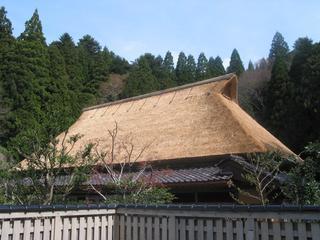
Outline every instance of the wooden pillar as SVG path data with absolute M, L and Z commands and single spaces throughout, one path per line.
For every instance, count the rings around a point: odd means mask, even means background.
M 176 221 L 175 216 L 171 216 L 173 215 L 169 216 L 168 223 L 169 239 L 167 240 L 176 240 Z
M 119 223 L 120 225 L 120 219 L 119 219 L 120 217 L 116 212 L 113 216 L 113 239 L 116 240 L 120 238 L 120 228 Z
M 54 219 L 54 239 L 56 240 L 61 239 L 62 222 L 62 220 L 59 214 L 57 214 Z
M 245 228 L 246 240 L 255 240 L 255 232 L 254 219 L 252 218 L 248 218 L 245 223 Z

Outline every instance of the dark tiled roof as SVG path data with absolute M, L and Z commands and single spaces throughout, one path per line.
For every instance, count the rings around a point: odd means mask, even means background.
M 152 172 L 154 180 L 157 182 L 165 184 L 176 183 L 181 183 L 200 182 L 219 181 L 223 181 L 231 179 L 232 175 L 231 173 L 223 173 L 221 169 L 217 167 L 207 167 L 205 168 L 193 168 L 189 169 L 167 170 L 162 170 L 154 171 Z
M 188 183 L 211 182 L 229 181 L 232 177 L 232 173 L 228 172 L 222 172 L 221 168 L 215 167 L 204 167 L 202 168 L 176 169 L 174 170 L 171 169 L 167 170 L 156 170 L 145 172 L 143 175 L 144 178 L 155 183 L 169 185 L 167 184 Z M 105 173 L 99 174 L 93 174 L 83 185 L 105 185 L 111 182 L 111 176 Z M 61 176 L 57 181 L 56 185 L 66 185 L 69 180 L 69 176 Z M 134 176 L 138 173 L 133 173 L 131 174 L 125 174 L 124 177 Z

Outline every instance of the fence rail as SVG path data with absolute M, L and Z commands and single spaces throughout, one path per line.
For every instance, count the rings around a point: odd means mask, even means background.
M 266 207 L 256 206 L 221 205 L 202 206 L 170 205 L 153 206 L 131 205 L 93 205 L 65 206 L 58 205 L 54 206 L 0 206 L 0 240 L 18 240 L 22 239 L 35 240 L 92 240 L 190 240 L 270 240 L 320 240 L 320 206 L 270 206 Z

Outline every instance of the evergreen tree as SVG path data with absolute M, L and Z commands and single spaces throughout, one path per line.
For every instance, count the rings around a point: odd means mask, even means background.
M 160 90 L 166 89 L 172 87 L 173 87 L 176 85 L 174 81 L 174 75 L 172 69 L 170 71 L 170 67 L 166 66 L 161 56 L 159 55 L 154 59 L 154 63 L 152 69 L 153 74 L 156 78 L 158 83 L 157 83 L 159 91 Z
M 215 59 L 215 68 L 216 76 L 224 75 L 226 73 L 225 68 L 224 68 L 222 59 L 218 56 Z
M 235 49 L 234 49 L 231 55 L 230 63 L 228 68 L 227 71 L 229 73 L 234 73 L 239 76 L 241 75 L 244 70 L 243 64 L 239 54 L 237 50 Z
M 110 72 L 120 74 L 124 74 L 128 73 L 131 67 L 127 60 L 126 59 L 121 57 L 117 55 L 113 52 L 112 51 L 110 52 L 111 60 Z
M 91 36 L 89 35 L 84 35 L 79 41 L 79 42 L 78 46 L 83 48 L 85 49 L 87 54 L 92 57 L 96 55 L 101 51 L 101 47 L 99 43 Z
M 84 82 L 83 78 L 84 79 L 81 67 L 79 58 L 79 54 L 75 44 L 72 38 L 68 33 L 64 33 L 60 38 L 59 41 L 52 43 L 58 47 L 63 57 L 64 58 L 66 71 L 69 77 L 68 88 L 72 90 L 79 91 L 77 90 L 82 89 L 82 83 Z
M 198 58 L 196 73 L 196 77 L 197 81 L 205 79 L 208 77 L 208 73 L 207 69 L 208 61 L 204 53 L 200 53 L 199 57 Z
M 293 82 L 297 85 L 301 85 L 300 84 L 303 79 L 303 75 L 306 74 L 306 69 L 309 66 L 308 59 L 312 54 L 312 52 L 314 49 L 314 47 L 311 39 L 307 38 L 300 38 L 294 43 L 293 58 L 291 63 L 290 72 L 290 77 Z
M 168 51 L 165 56 L 163 63 L 164 68 L 167 72 L 172 73 L 174 72 L 174 66 L 173 57 L 170 51 Z
M 19 39 L 24 40 L 33 41 L 37 41 L 42 44 L 45 45 L 45 38 L 43 34 L 42 27 L 42 26 L 37 9 L 36 9 L 32 16 L 30 20 L 28 20 L 25 24 L 25 28 L 24 32 L 20 35 Z
M 169 76 L 168 75 L 164 69 L 163 64 L 163 59 L 159 54 L 156 58 L 154 55 L 150 54 L 145 54 L 144 56 L 146 59 L 147 60 L 152 72 L 152 74 L 155 78 L 157 83 L 155 88 L 151 90 L 153 90 L 153 91 L 167 88 L 168 87 L 167 85 L 169 80 Z
M 215 59 L 212 57 L 210 57 L 208 63 L 207 69 L 208 73 L 208 76 L 209 78 L 214 77 L 216 76 L 215 69 Z
M 89 95 L 95 96 L 101 82 L 107 79 L 109 72 L 109 61 L 106 61 L 106 51 L 103 55 L 101 52 L 101 47 L 99 43 L 95 39 L 89 35 L 85 35 L 84 37 L 80 39 L 78 44 L 79 50 L 79 57 L 82 67 L 82 74 L 84 78 L 83 82 L 84 86 L 83 92 Z
M 7 13 L 4 7 L 1 7 L 0 10 L 0 68 L 0 146 L 5 145 L 6 139 L 5 135 L 9 134 L 8 133 L 8 129 L 5 127 L 6 123 L 6 119 L 10 110 L 12 106 L 12 100 L 11 102 L 9 96 L 10 95 L 6 94 L 6 89 L 10 84 L 11 79 L 8 74 L 8 69 L 13 67 L 12 62 L 13 53 L 14 49 L 14 38 L 12 35 L 12 26 L 11 22 L 6 15 Z
M 159 55 L 156 57 L 150 54 L 153 57 L 150 60 L 149 65 L 151 68 L 153 74 L 159 82 L 159 80 L 164 78 L 163 60 L 163 58 Z
M 248 64 L 248 66 L 247 70 L 250 71 L 254 71 L 254 66 L 251 60 L 250 60 Z
M 289 118 L 287 110 L 290 106 L 290 99 L 292 95 L 292 86 L 289 75 L 288 58 L 288 46 L 281 34 L 277 32 L 273 38 L 269 55 L 269 60 L 271 64 L 272 68 L 271 73 L 271 79 L 267 83 L 264 90 L 262 95 L 264 104 L 263 117 L 265 123 L 272 132 L 283 141 L 288 144 L 288 135 L 287 129 L 289 125 Z
M 75 92 L 69 89 L 68 88 L 69 77 L 66 71 L 65 62 L 63 57 L 59 49 L 55 44 L 51 44 L 48 49 L 50 61 L 50 74 L 51 82 L 47 88 L 47 90 L 50 94 L 50 99 L 46 102 L 44 110 L 47 116 L 45 120 L 42 124 L 46 126 L 49 136 L 53 137 L 68 128 L 76 119 L 79 115 L 82 107 L 77 100 L 78 100 L 77 92 Z
M 168 51 L 165 56 L 164 60 L 163 61 L 163 72 L 164 76 L 162 80 L 160 80 L 160 89 L 164 89 L 176 86 L 175 77 L 175 70 L 174 66 L 173 57 L 170 51 Z
M 41 24 L 37 10 L 36 10 L 30 20 L 26 22 L 24 31 L 19 38 L 15 50 L 15 66 L 20 70 L 14 69 L 12 71 L 12 79 L 10 89 L 14 89 L 11 95 L 14 104 L 10 116 L 10 145 L 15 147 L 28 148 L 28 142 L 31 136 L 27 134 L 30 129 L 38 130 L 41 136 L 39 136 L 43 141 L 47 141 L 46 129 L 41 125 L 45 119 L 45 114 L 44 110 L 46 101 L 50 100 L 50 94 L 48 91 L 48 87 L 51 83 L 49 71 L 49 57 Z
M 215 59 L 212 57 L 209 58 L 208 65 L 208 77 L 211 77 L 209 78 L 220 76 L 225 74 L 225 71 L 222 60 L 221 59 L 218 55 Z
M 164 77 L 163 60 L 161 56 L 160 55 L 156 57 L 150 53 L 145 53 L 144 55 L 140 56 L 138 60 L 136 61 L 141 62 L 146 61 L 151 70 L 152 74 L 157 80 L 158 82 Z M 156 90 L 155 88 L 154 90 Z
M 305 38 L 300 38 L 294 43 L 293 57 L 289 74 L 290 76 L 290 92 L 291 96 L 288 99 L 288 103 L 285 109 L 288 117 L 284 120 L 286 123 L 286 128 L 281 130 L 286 137 L 286 141 L 293 150 L 301 151 L 306 143 L 319 140 L 320 138 L 320 128 L 318 123 L 320 120 L 320 102 L 319 98 L 320 94 L 320 86 L 319 82 L 320 74 L 320 47 L 319 43 L 312 44 L 312 40 Z
M 130 97 L 147 93 L 154 91 L 158 87 L 157 84 L 157 79 L 153 76 L 152 71 L 146 58 L 140 58 L 140 59 L 136 61 L 135 65 L 126 82 L 125 88 L 123 94 L 126 97 Z
M 77 101 L 79 104 L 80 108 L 85 106 L 89 104 L 89 103 L 93 104 L 95 102 L 95 98 L 90 92 L 86 91 L 84 86 L 85 78 L 84 74 L 89 71 L 88 69 L 84 70 L 80 60 L 80 55 L 79 50 L 76 46 L 72 38 L 68 33 L 64 33 L 57 42 L 51 43 L 59 48 L 60 52 L 64 59 L 66 71 L 68 76 L 68 88 L 75 93 L 77 97 Z
M 197 68 L 194 57 L 190 54 L 187 59 L 186 66 L 186 83 L 191 83 L 196 81 L 196 74 Z
M 286 137 L 280 133 L 282 128 L 286 127 L 284 122 L 286 114 L 285 110 L 287 106 L 287 100 L 289 96 L 289 80 L 288 69 L 286 61 L 283 57 L 279 55 L 275 60 L 272 69 L 271 78 L 269 82 L 265 91 L 264 97 L 265 111 L 265 117 L 267 124 L 271 130 L 283 140 Z
M 304 73 L 301 79 L 301 83 L 295 87 L 302 96 L 300 103 L 303 103 L 304 111 L 306 114 L 303 120 L 305 124 L 304 138 L 303 137 L 302 142 L 296 139 L 299 144 L 298 148 L 299 147 L 303 147 L 301 143 L 305 142 L 306 143 L 312 141 L 320 141 L 320 124 L 319 126 L 320 118 L 320 80 L 320 43 L 316 43 L 313 47 L 309 57 L 307 60 L 307 65 L 304 69 Z M 298 118 L 297 122 L 300 122 Z
M 178 57 L 176 69 L 176 77 L 177 85 L 182 85 L 188 82 L 188 78 L 187 67 L 187 58 L 184 52 L 180 52 L 179 56 Z
M 8 40 L 9 41 L 13 39 L 12 33 L 12 29 L 13 30 L 11 21 L 7 18 L 7 12 L 4 7 L 1 7 L 0 10 L 0 38 L 1 42 L 3 42 Z
M 289 50 L 288 44 L 285 42 L 284 38 L 281 33 L 277 32 L 276 33 L 273 38 L 270 51 L 269 54 L 269 60 L 270 60 L 272 64 L 278 56 L 279 57 L 286 59 L 288 54 Z

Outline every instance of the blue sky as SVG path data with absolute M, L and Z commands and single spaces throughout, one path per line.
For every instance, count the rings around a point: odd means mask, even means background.
M 233 48 L 237 48 L 243 61 L 246 65 L 250 58 L 254 61 L 268 55 L 272 38 L 276 31 L 281 32 L 291 48 L 297 37 L 307 36 L 318 42 L 320 38 L 319 24 L 320 20 L 320 0 L 314 0 L 212 0 L 113 0 L 56 0 L 52 1 L 38 0 L 0 0 L 0 5 L 5 6 L 9 17 L 13 23 L 15 35 L 19 35 L 23 30 L 25 21 L 30 18 L 35 8 L 38 8 L 45 35 L 48 43 L 59 38 L 62 33 L 66 32 L 70 33 L 76 42 L 85 34 L 90 34 L 104 46 L 131 61 L 135 59 L 145 52 L 164 55 L 167 50 L 171 51 L 176 58 L 179 52 L 183 51 L 187 54 L 193 54 L 196 58 L 200 52 L 204 52 L 207 57 L 220 55 L 226 65 Z

